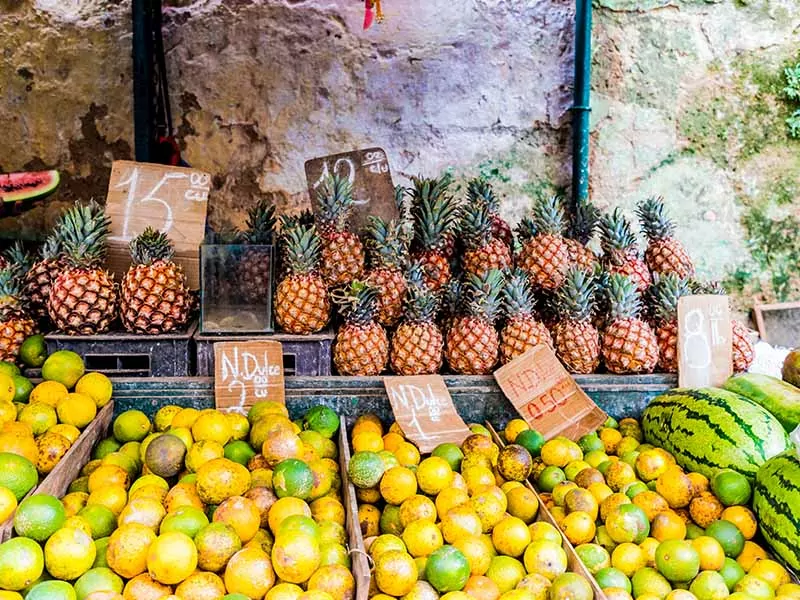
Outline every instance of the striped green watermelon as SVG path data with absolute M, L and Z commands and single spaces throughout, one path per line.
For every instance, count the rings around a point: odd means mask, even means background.
M 723 384 L 724 389 L 740 394 L 760 405 L 773 414 L 782 424 L 788 433 L 792 431 L 800 424 L 800 389 L 779 379 L 764 374 L 744 373 L 733 376 Z
M 646 440 L 671 452 L 682 467 L 712 477 L 717 470 L 727 468 L 736 470 L 752 480 L 758 469 L 765 461 L 787 449 L 790 445 L 788 435 L 778 420 L 762 407 L 738 394 L 715 388 L 676 389 L 656 397 L 643 412 L 642 425 Z
M 755 480 L 753 504 L 762 534 L 776 552 L 787 564 L 795 569 L 800 569 L 800 461 L 794 448 L 768 460 L 759 470 Z

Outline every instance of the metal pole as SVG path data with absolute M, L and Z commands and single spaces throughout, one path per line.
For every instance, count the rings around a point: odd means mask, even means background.
M 154 124 L 154 98 L 152 13 L 150 0 L 132 0 L 133 44 L 133 100 L 135 157 L 137 161 L 150 162 L 152 158 L 152 148 L 155 135 L 153 130 Z
M 572 111 L 573 153 L 572 192 L 573 208 L 582 202 L 588 201 L 589 191 L 589 141 L 591 58 L 591 27 L 592 9 L 591 0 L 576 0 L 574 79 L 574 97 Z

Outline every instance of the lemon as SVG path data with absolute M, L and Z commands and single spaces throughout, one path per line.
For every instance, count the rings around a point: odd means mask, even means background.
M 75 387 L 75 392 L 86 395 L 93 400 L 98 408 L 105 406 L 110 400 L 112 396 L 112 384 L 109 378 L 105 374 L 94 372 L 86 374 L 79 379 Z
M 56 407 L 59 420 L 62 424 L 72 425 L 81 429 L 85 427 L 93 420 L 97 413 L 97 406 L 91 397 L 80 393 L 70 393 L 67 397 L 60 402 Z
M 0 373 L 0 401 L 9 403 L 13 402 L 16 388 L 12 377 L 5 373 Z
M 11 490 L 4 486 L 0 486 L 0 522 L 4 522 L 13 515 L 17 506 L 17 500 L 15 495 Z
M 0 423 L 11 423 L 15 421 L 17 417 L 17 408 L 13 403 L 9 402 L 0 402 Z
M 42 402 L 55 408 L 60 401 L 67 397 L 68 393 L 68 389 L 61 383 L 57 381 L 43 381 L 34 387 L 29 398 L 29 403 L 38 402 Z

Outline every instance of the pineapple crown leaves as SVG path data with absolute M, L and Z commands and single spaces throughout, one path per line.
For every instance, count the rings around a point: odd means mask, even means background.
M 691 294 L 695 294 L 699 295 L 703 294 L 712 295 L 726 295 L 727 293 L 722 283 L 723 282 L 712 280 L 706 281 L 702 281 L 694 279 L 688 282 L 688 286 Z
M 104 209 L 95 200 L 91 200 L 87 203 L 75 205 L 65 212 L 59 226 L 59 234 L 62 239 L 64 254 L 69 262 L 76 267 L 94 268 L 100 266 L 105 258 L 107 241 L 111 219 L 105 213 Z
M 158 261 L 170 261 L 174 254 L 174 245 L 165 233 L 148 226 L 142 233 L 137 236 L 130 242 L 129 247 L 133 265 L 151 265 Z
M 499 199 L 495 195 L 490 183 L 484 179 L 479 177 L 469 181 L 467 185 L 467 200 L 469 204 L 483 204 L 488 208 L 491 215 L 496 215 L 499 211 Z
M 347 323 L 361 326 L 365 326 L 373 322 L 378 309 L 378 303 L 379 289 L 363 281 L 356 280 L 344 287 L 331 291 L 331 299 L 338 307 L 339 312 Z
M 288 226 L 281 229 L 281 242 L 283 246 L 285 264 L 292 274 L 307 274 L 315 272 L 318 268 L 321 252 L 321 242 L 315 226 L 298 222 L 293 222 Z
M 568 227 L 568 237 L 577 241 L 586 246 L 594 235 L 597 229 L 600 213 L 599 209 L 593 204 L 587 201 L 583 201 L 578 203 L 573 214 Z
M 406 262 L 408 249 L 401 225 L 397 220 L 386 221 L 379 217 L 369 215 L 369 221 L 365 232 L 366 236 L 365 243 L 368 253 L 370 264 L 373 268 L 403 269 Z
M 690 293 L 688 280 L 680 278 L 676 273 L 669 272 L 660 274 L 655 272 L 653 275 L 653 282 L 647 291 L 648 298 L 654 307 L 654 315 L 658 321 L 671 321 L 675 319 L 677 315 L 678 302 L 681 297 Z
M 523 217 L 518 224 L 515 231 L 517 239 L 523 244 L 537 235 L 538 231 L 536 224 L 531 217 Z
M 405 321 L 410 322 L 420 323 L 434 321 L 440 305 L 440 296 L 425 283 L 424 270 L 422 264 L 414 261 L 409 267 L 406 274 L 407 292 L 405 302 Z
M 21 296 L 21 291 L 20 272 L 11 265 L 0 270 L 0 307 L 15 307 L 19 305 L 19 300 Z
M 354 205 L 354 201 L 351 184 L 347 178 L 334 175 L 325 179 L 317 189 L 317 223 L 321 230 L 342 232 L 347 230 L 348 224 Z
M 641 202 L 637 207 L 636 212 L 643 230 L 648 239 L 653 240 L 657 240 L 672 237 L 675 230 L 675 224 L 670 220 L 665 211 L 663 196 L 652 196 Z
M 258 201 L 256 205 L 250 208 L 248 212 L 248 218 L 246 222 L 247 230 L 244 234 L 244 241 L 249 244 L 266 245 L 272 244 L 273 240 L 273 233 L 276 225 L 275 206 L 270 200 L 263 198 Z
M 3 255 L 12 269 L 17 273 L 23 274 L 29 270 L 33 261 L 31 256 L 25 249 L 21 241 L 16 241 Z
M 505 314 L 510 318 L 529 316 L 533 315 L 535 302 L 532 288 L 527 273 L 519 268 L 515 268 L 507 277 L 503 291 L 503 306 Z
M 469 315 L 486 321 L 493 324 L 500 315 L 502 304 L 501 296 L 505 281 L 504 273 L 497 269 L 490 269 L 482 276 L 469 274 L 465 282 L 466 302 L 466 310 Z
M 558 196 L 554 196 L 547 198 L 543 198 L 537 201 L 534 206 L 532 211 L 531 218 L 537 229 L 537 234 L 552 235 L 562 235 L 565 229 L 565 217 L 562 199 Z
M 590 318 L 596 301 L 596 294 L 601 276 L 601 272 L 593 272 L 574 266 L 567 271 L 564 281 L 556 294 L 556 300 L 558 312 L 562 317 L 577 321 L 582 321 Z
M 412 199 L 412 204 L 416 205 L 426 199 L 432 199 L 449 195 L 449 188 L 452 183 L 452 177 L 449 173 L 445 173 L 438 178 L 426 178 L 421 176 L 411 177 L 413 187 L 408 191 Z
M 315 224 L 315 219 L 312 211 L 308 209 L 305 209 L 299 213 L 290 215 L 280 215 L 278 219 L 281 235 L 285 232 L 298 224 L 307 226 Z
M 45 241 L 39 249 L 39 258 L 42 260 L 55 260 L 62 252 L 62 243 L 58 235 L 54 233 L 47 237 Z
M 471 202 L 463 209 L 460 232 L 464 234 L 464 239 L 467 247 L 471 249 L 480 247 L 490 242 L 492 237 L 492 217 L 487 205 L 480 203 Z
M 610 273 L 607 286 L 605 290 L 609 307 L 609 315 L 611 320 L 631 318 L 637 318 L 642 306 L 640 295 L 632 278 L 621 273 Z
M 601 247 L 606 256 L 611 256 L 619 251 L 634 251 L 638 253 L 636 237 L 632 231 L 630 222 L 622 213 L 618 207 L 611 213 L 602 215 L 599 222 L 601 238 Z
M 423 249 L 440 249 L 444 245 L 447 235 L 453 234 L 458 226 L 460 211 L 455 201 L 451 197 L 444 195 L 433 195 L 421 198 L 413 207 L 413 212 L 415 227 L 415 240 Z
M 461 313 L 463 309 L 464 287 L 463 282 L 458 279 L 452 279 L 440 290 L 440 307 L 445 316 L 453 316 Z

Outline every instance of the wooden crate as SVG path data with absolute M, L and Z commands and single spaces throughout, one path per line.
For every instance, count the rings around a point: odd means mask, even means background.
M 35 487 L 29 492 L 28 496 L 35 494 L 46 494 L 60 497 L 64 496 L 69 486 L 78 475 L 83 467 L 89 460 L 92 450 L 97 442 L 108 434 L 114 413 L 114 402 L 113 400 L 103 407 L 95 418 L 84 430 L 76 441 L 52 471 Z M 0 542 L 6 541 L 13 535 L 13 516 L 0 525 Z

